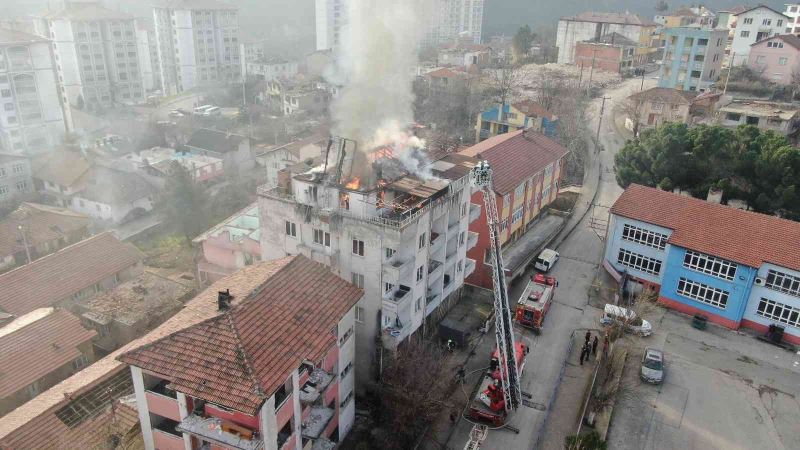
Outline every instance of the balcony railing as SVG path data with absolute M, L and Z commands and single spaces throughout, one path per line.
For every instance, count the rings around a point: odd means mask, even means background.
M 312 408 L 308 417 L 302 424 L 302 435 L 304 438 L 315 439 L 319 438 L 327 426 L 333 418 L 335 414 L 335 409 L 324 407 L 315 407 Z
M 308 379 L 299 391 L 299 398 L 301 403 L 306 405 L 314 403 L 331 383 L 334 377 L 333 375 L 320 368 L 317 368 L 312 371 Z
M 466 262 L 464 276 L 466 277 L 470 275 L 475 271 L 476 265 L 475 261 L 471 259 L 467 259 Z
M 407 294 L 412 290 L 407 286 L 403 285 L 400 285 L 387 292 L 383 294 L 383 299 L 393 303 L 399 303 L 406 299 L 411 297 Z
M 387 263 L 383 265 L 383 272 L 385 277 L 391 282 L 396 284 L 403 280 L 409 279 L 413 269 L 414 261 L 413 257 L 405 260 L 403 259 L 396 253 Z
M 259 450 L 263 448 L 263 441 L 255 431 L 227 422 L 215 417 L 204 417 L 194 414 L 186 417 L 177 427 L 178 431 L 191 434 L 203 440 L 229 448 L 244 450 Z
M 441 273 L 443 269 L 443 265 L 441 262 L 431 259 L 428 268 L 428 273 L 429 275 L 428 280 L 429 284 L 437 280 Z
M 469 216 L 469 222 L 471 223 L 478 219 L 480 217 L 481 211 L 481 207 L 479 204 L 475 204 L 471 203 L 470 205 Z
M 475 232 L 468 232 L 467 246 L 467 250 L 469 250 L 473 248 L 477 245 L 479 234 Z

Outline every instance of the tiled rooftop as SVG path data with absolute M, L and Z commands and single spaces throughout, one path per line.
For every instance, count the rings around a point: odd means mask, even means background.
M 0 222 L 0 255 L 11 255 L 25 249 L 20 234 L 19 226 L 23 227 L 28 246 L 32 248 L 46 242 L 62 238 L 71 239 L 68 237 L 75 233 L 79 234 L 89 226 L 91 222 L 90 218 L 86 216 L 67 209 L 31 203 L 22 203 L 20 207 Z
M 800 223 L 776 217 L 738 209 L 639 185 L 631 184 L 612 207 L 611 213 L 674 230 L 668 243 L 715 256 L 756 268 L 767 262 L 795 270 L 800 270 Z

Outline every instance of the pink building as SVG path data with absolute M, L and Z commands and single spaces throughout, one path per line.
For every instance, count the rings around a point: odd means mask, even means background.
M 261 260 L 260 234 L 258 205 L 255 203 L 233 215 L 193 240 L 193 244 L 201 246 L 203 257 L 198 263 L 198 273 L 200 281 L 205 285 L 209 284 L 243 267 L 250 265 Z
M 800 70 L 800 38 L 794 35 L 786 34 L 764 39 L 752 44 L 748 60 L 748 66 L 768 80 L 783 85 L 789 85 L 792 81 L 792 73 Z
M 130 365 L 145 450 L 237 449 L 246 450 L 268 449 L 298 450 L 319 444 L 331 449 L 348 433 L 353 424 L 355 409 L 353 372 L 355 307 L 364 292 L 338 277 L 322 264 L 299 256 L 257 264 L 220 281 L 200 295 L 205 303 L 216 304 L 214 315 L 198 314 L 181 328 L 120 355 L 119 360 Z

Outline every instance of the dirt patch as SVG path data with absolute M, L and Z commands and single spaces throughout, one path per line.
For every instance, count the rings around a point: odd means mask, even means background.
M 737 358 L 737 362 L 738 361 L 750 364 L 759 365 L 759 363 L 751 358 L 747 357 L 749 356 L 742 355 Z
M 550 208 L 561 211 L 568 211 L 572 210 L 579 196 L 579 192 L 563 192 L 559 193 L 555 200 L 549 205 Z
M 183 237 L 175 236 L 166 236 L 151 241 L 139 242 L 136 245 L 146 254 L 145 263 L 148 266 L 164 269 L 173 269 L 179 272 L 193 272 L 194 268 L 194 251 Z
M 766 394 L 774 395 L 778 394 L 782 394 L 791 398 L 794 399 L 796 398 L 795 395 L 767 385 L 760 385 L 757 390 L 762 397 Z

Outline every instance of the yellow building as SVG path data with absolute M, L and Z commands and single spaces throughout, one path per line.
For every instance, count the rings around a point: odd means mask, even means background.
M 558 118 L 538 104 L 532 101 L 524 101 L 508 105 L 503 105 L 502 110 L 499 105 L 480 113 L 477 118 L 476 129 L 476 142 L 480 142 L 490 137 L 509 132 L 530 128 L 552 138 L 556 135 Z

